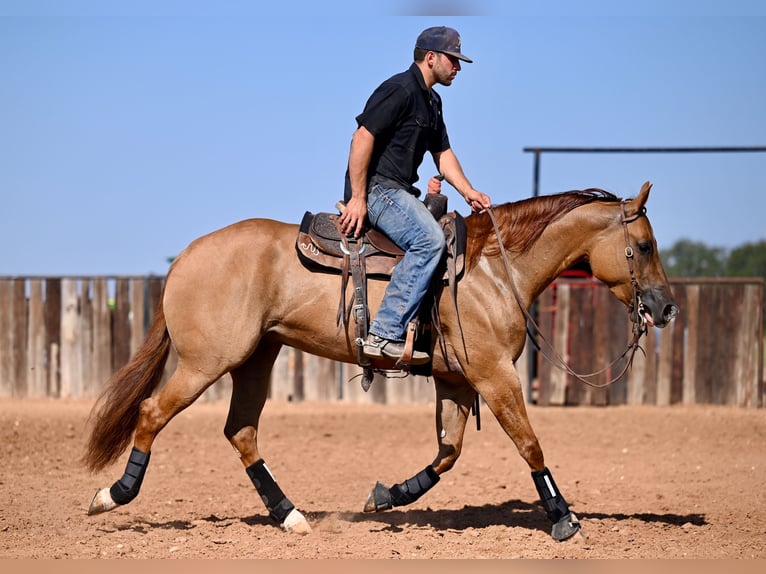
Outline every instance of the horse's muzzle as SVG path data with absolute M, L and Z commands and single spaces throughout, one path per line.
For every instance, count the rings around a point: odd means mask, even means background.
M 665 289 L 650 289 L 642 293 L 643 304 L 647 321 L 651 326 L 660 327 L 664 327 L 678 315 L 680 311 L 678 307 L 666 291 Z

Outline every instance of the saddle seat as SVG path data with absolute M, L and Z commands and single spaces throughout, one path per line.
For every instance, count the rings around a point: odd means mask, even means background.
M 404 257 L 404 251 L 382 232 L 365 226 L 362 235 L 358 238 L 346 236 L 340 231 L 338 214 L 321 212 L 316 214 L 307 211 L 302 219 L 296 243 L 296 249 L 303 264 L 313 271 L 343 272 L 346 265 L 351 248 L 355 248 L 363 258 L 366 275 L 382 278 L 390 277 L 395 265 Z M 447 246 L 446 255 L 445 284 L 455 281 L 461 276 L 464 269 L 465 238 L 465 224 L 461 215 L 456 212 L 446 213 L 446 197 L 433 198 L 430 193 L 425 201 L 426 205 L 440 224 L 444 232 Z
M 313 214 L 306 211 L 301 224 L 296 246 L 303 262 L 310 267 L 342 271 L 345 257 L 349 255 L 350 243 L 364 256 L 367 275 L 390 277 L 394 267 L 404 255 L 404 251 L 396 245 L 383 233 L 374 229 L 367 228 L 359 238 L 347 237 L 340 231 L 338 214 L 326 213 Z

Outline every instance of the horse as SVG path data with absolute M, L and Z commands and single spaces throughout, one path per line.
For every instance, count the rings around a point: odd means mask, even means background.
M 87 512 L 92 516 L 131 502 L 139 494 L 155 438 L 172 418 L 194 402 L 213 382 L 230 372 L 233 391 L 223 433 L 234 448 L 273 521 L 288 532 L 310 533 L 311 525 L 282 490 L 260 454 L 257 442 L 260 416 L 267 401 L 271 370 L 283 344 L 340 362 L 356 363 L 358 344 L 346 325 L 339 324 L 327 309 L 337 304 L 340 291 L 339 275 L 312 271 L 300 262 L 295 248 L 298 226 L 260 217 L 237 222 L 194 240 L 170 265 L 161 299 L 144 342 L 127 364 L 114 374 L 93 407 L 90 418 L 92 425 L 83 462 L 93 473 L 114 463 L 134 440 L 124 475 L 111 486 L 97 490 Z M 635 197 L 626 201 L 600 189 L 575 190 L 502 204 L 466 217 L 465 270 L 459 284 L 457 303 L 445 296 L 438 300 L 441 340 L 432 342 L 432 377 L 435 389 L 437 454 L 432 462 L 412 477 L 390 487 L 377 482 L 364 505 L 364 512 L 378 512 L 412 503 L 432 488 L 460 457 L 466 421 L 479 394 L 526 462 L 556 540 L 565 540 L 580 530 L 580 524 L 556 485 L 527 414 L 520 378 L 514 366 L 526 342 L 528 308 L 559 274 L 579 262 L 587 262 L 592 272 L 631 310 L 631 320 L 659 328 L 666 325 L 678 314 L 645 209 L 652 183 L 646 182 Z M 374 314 L 388 282 L 368 277 L 368 305 Z M 171 344 L 178 355 L 177 367 L 164 385 L 160 385 Z M 374 368 L 392 369 L 386 358 L 373 363 Z

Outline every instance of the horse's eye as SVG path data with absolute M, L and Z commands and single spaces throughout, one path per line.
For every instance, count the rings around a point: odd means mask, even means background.
M 640 254 L 645 255 L 651 255 L 653 251 L 653 247 L 651 242 L 639 242 L 637 246 L 638 246 L 638 250 Z

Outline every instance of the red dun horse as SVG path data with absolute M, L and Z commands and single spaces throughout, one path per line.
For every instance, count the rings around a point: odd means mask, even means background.
M 354 363 L 357 355 L 353 336 L 326 309 L 338 306 L 340 277 L 305 269 L 295 251 L 298 226 L 264 219 L 247 219 L 195 240 L 173 263 L 165 284 L 163 298 L 144 343 L 128 364 L 114 375 L 94 408 L 92 429 L 84 462 L 94 472 L 116 461 L 133 439 L 133 446 L 124 475 L 110 487 L 97 491 L 88 512 L 96 515 L 132 501 L 139 492 L 155 438 L 165 425 L 225 373 L 232 373 L 232 396 L 224 433 L 233 446 L 272 518 L 287 531 L 308 532 L 311 526 L 281 490 L 259 453 L 257 442 L 260 415 L 267 399 L 271 369 L 281 347 L 287 345 L 333 360 Z M 441 299 L 440 310 L 444 342 L 432 348 L 432 371 L 436 394 L 436 435 L 438 447 L 435 459 L 413 477 L 390 487 L 376 484 L 363 510 L 380 511 L 412 503 L 435 485 L 460 457 L 465 423 L 478 392 L 528 465 L 543 507 L 552 523 L 552 537 L 562 541 L 577 532 L 580 525 L 556 486 L 526 412 L 521 382 L 514 365 L 526 341 L 525 309 L 565 269 L 586 260 L 595 276 L 606 284 L 618 299 L 635 310 L 631 318 L 662 328 L 677 314 L 645 208 L 651 186 L 647 181 L 634 199 L 623 201 L 602 190 L 576 191 L 524 200 L 493 208 L 499 236 L 488 213 L 466 217 L 467 234 L 466 273 L 460 283 L 458 301 L 462 337 L 455 308 L 449 296 Z M 171 344 L 178 353 L 178 366 L 165 385 L 157 392 Z M 374 315 L 387 282 L 370 279 L 368 301 Z M 392 368 L 390 364 L 378 363 L 376 368 Z

